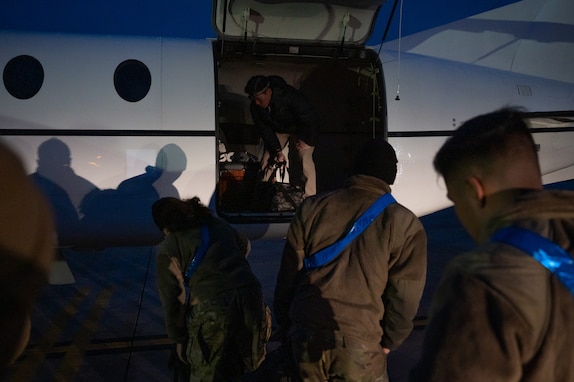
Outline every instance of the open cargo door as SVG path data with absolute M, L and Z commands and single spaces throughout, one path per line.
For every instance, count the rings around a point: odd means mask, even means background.
M 321 118 L 320 136 L 314 154 L 317 177 L 317 193 L 339 188 L 351 172 L 354 157 L 366 139 L 386 134 L 386 114 L 383 72 L 377 53 L 364 47 L 383 1 L 325 1 L 219 0 L 214 3 L 214 26 L 220 36 L 213 46 L 216 66 L 217 133 L 220 144 L 219 181 L 216 206 L 218 214 L 235 223 L 289 222 L 298 204 L 263 211 L 254 204 L 260 202 L 255 195 L 256 179 L 264 149 L 250 114 L 250 101 L 244 91 L 245 84 L 254 75 L 277 75 L 306 95 Z M 285 153 L 290 158 L 287 174 L 283 181 L 293 187 L 302 187 L 301 170 L 295 150 L 287 147 Z
M 289 42 L 295 42 L 309 44 L 344 44 L 358 46 L 364 46 L 372 31 L 379 10 L 384 1 L 380 0 L 354 0 L 324 1 L 302 0 L 297 1 L 283 0 L 216 0 L 214 12 L 214 26 L 219 37 L 224 40 L 263 41 L 284 43 Z

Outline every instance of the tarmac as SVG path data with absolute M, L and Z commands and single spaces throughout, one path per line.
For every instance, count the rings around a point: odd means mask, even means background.
M 171 346 L 165 334 L 163 315 L 156 289 L 155 266 L 155 247 L 138 247 L 134 248 L 113 248 L 97 251 L 64 250 L 57 264 L 59 275 L 44 290 L 33 311 L 31 341 L 24 354 L 0 381 L 18 381 L 173 381 L 173 372 L 168 366 Z M 460 225 L 451 208 L 422 218 L 428 237 L 428 267 L 426 287 L 415 322 L 415 329 L 402 346 L 390 354 L 388 370 L 391 382 L 407 381 L 408 372 L 419 356 L 432 294 L 439 280 L 444 266 L 450 258 L 472 247 L 472 242 Z M 253 248 L 248 260 L 262 283 L 266 302 L 272 307 L 273 292 L 284 240 L 261 240 L 252 242 Z

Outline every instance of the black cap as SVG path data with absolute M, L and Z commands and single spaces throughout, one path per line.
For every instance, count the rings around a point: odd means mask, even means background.
M 270 81 L 268 77 L 261 75 L 257 75 L 250 78 L 246 85 L 244 90 L 246 94 L 248 94 L 251 98 L 264 91 L 270 86 Z
M 356 160 L 354 170 L 354 174 L 361 174 L 376 177 L 384 181 L 388 184 L 393 184 L 395 180 L 397 171 L 397 159 L 395 151 L 391 145 L 386 141 L 379 137 L 368 141 L 362 148 Z

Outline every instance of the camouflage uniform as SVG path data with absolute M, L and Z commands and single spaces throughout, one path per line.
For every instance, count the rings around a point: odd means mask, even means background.
M 237 233 L 231 226 L 219 219 L 213 217 L 207 224 L 210 239 L 208 248 L 202 263 L 189 280 L 189 302 L 187 317 L 184 318 L 185 306 L 179 300 L 181 289 L 177 275 L 169 269 L 174 257 L 185 271 L 201 242 L 200 229 L 194 229 L 170 233 L 159 246 L 157 268 L 159 294 L 164 311 L 168 336 L 174 343 L 187 343 L 186 355 L 190 365 L 191 372 L 190 381 L 231 381 L 243 374 L 244 370 L 251 370 L 259 366 L 259 359 L 254 354 L 260 352 L 258 335 L 266 314 L 263 300 L 261 286 L 245 258 L 248 245 L 247 239 Z

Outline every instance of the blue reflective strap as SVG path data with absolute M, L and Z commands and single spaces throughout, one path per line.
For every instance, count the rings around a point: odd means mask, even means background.
M 306 270 L 314 270 L 326 264 L 334 259 L 383 212 L 386 207 L 395 201 L 394 197 L 389 193 L 386 193 L 377 199 L 357 220 L 353 225 L 350 230 L 344 238 L 304 259 L 304 266 Z
M 565 285 L 572 294 L 574 294 L 574 258 L 561 247 L 552 241 L 526 229 L 518 227 L 506 227 L 495 232 L 491 238 L 491 241 L 502 242 L 513 246 L 529 254 L 551 272 L 556 275 L 561 282 Z
M 197 269 L 201 263 L 207 251 L 209 244 L 209 233 L 208 229 L 206 225 L 200 225 L 201 237 L 201 242 L 192 260 L 189 265 L 187 270 L 184 275 L 185 280 L 186 284 L 188 283 L 190 278 Z

